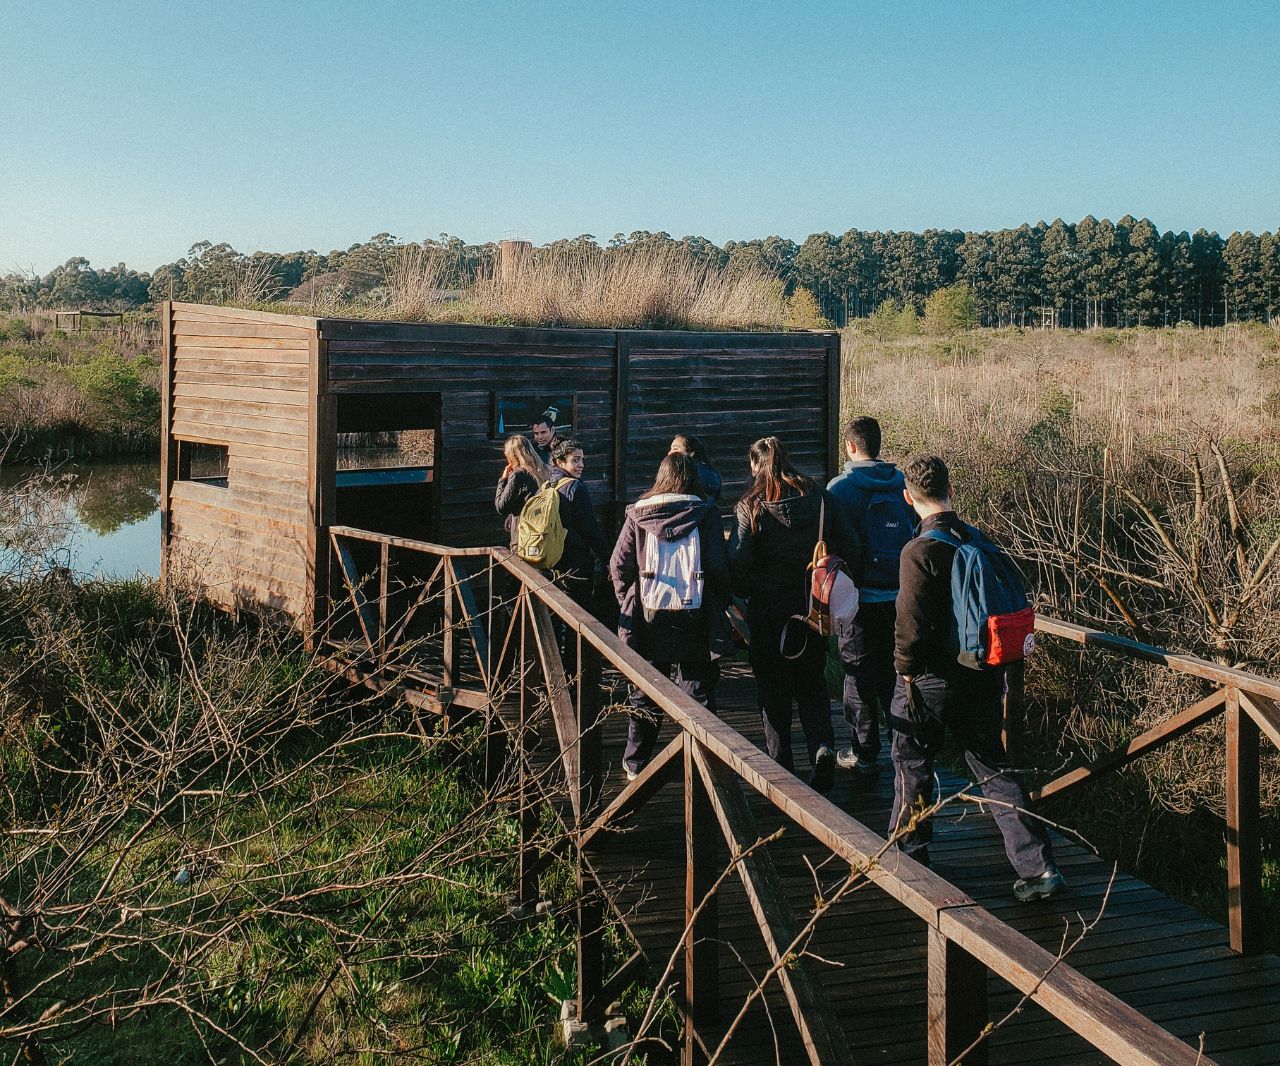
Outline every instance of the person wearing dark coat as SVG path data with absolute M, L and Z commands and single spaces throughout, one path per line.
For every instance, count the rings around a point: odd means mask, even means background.
M 585 456 L 582 446 L 576 439 L 558 440 L 554 449 L 554 463 L 549 472 L 549 479 L 560 494 L 560 515 L 566 534 L 562 557 L 555 566 L 556 582 L 580 605 L 590 611 L 592 607 L 594 574 L 597 565 L 603 568 L 610 554 L 608 545 L 600 528 L 588 488 L 582 477 L 585 467 Z
M 862 551 L 856 534 L 830 495 L 792 466 L 780 441 L 774 436 L 753 443 L 749 455 L 754 482 L 737 505 L 729 552 L 734 591 L 747 599 L 747 620 L 750 633 L 750 663 L 755 674 L 768 754 L 788 770 L 793 768 L 791 737 L 793 706 L 798 709 L 811 763 L 810 785 L 821 792 L 831 788 L 835 765 L 834 736 L 825 681 L 826 641 L 797 617 L 808 613 L 809 566 L 818 539 L 826 540 L 829 552 L 845 560 L 856 582 L 861 572 Z
M 504 520 L 504 525 L 508 533 L 509 546 L 513 551 L 516 547 L 519 517 L 526 503 L 548 479 L 547 469 L 538 457 L 534 448 L 524 436 L 515 434 L 508 437 L 503 448 L 507 464 L 498 482 L 495 494 L 495 508 Z
M 729 564 L 721 522 L 715 505 L 702 498 L 696 462 L 681 453 L 670 453 L 661 463 L 654 484 L 628 511 L 609 563 L 609 575 L 620 606 L 618 636 L 706 707 L 709 697 L 711 619 L 722 613 L 729 599 Z M 648 538 L 669 542 L 681 540 L 697 530 L 703 585 L 700 607 L 689 609 L 646 609 L 641 600 L 641 573 Z M 634 686 L 630 693 L 631 714 L 623 768 L 631 780 L 649 763 L 659 734 L 662 712 Z
M 895 605 L 901 548 L 912 537 L 917 518 L 903 497 L 904 477 L 895 464 L 880 459 L 881 429 L 876 419 L 864 415 L 850 421 L 843 431 L 848 462 L 827 487 L 862 538 L 868 557 L 863 580 L 859 584 L 859 608 L 852 618 L 838 626 L 837 639 L 843 666 L 843 711 L 851 733 L 851 745 L 837 752 L 837 765 L 869 777 L 877 773 L 882 715 L 887 716 L 895 685 L 894 654 Z
M 899 589 L 896 602 L 895 665 L 898 676 L 890 712 L 892 722 L 891 755 L 895 770 L 894 799 L 888 834 L 910 857 L 928 865 L 932 826 L 930 818 L 911 823 L 910 811 L 929 804 L 934 788 L 933 761 L 949 731 L 960 743 L 1004 840 L 1006 853 L 1018 876 L 1012 891 L 1019 901 L 1047 899 L 1061 892 L 1067 884 L 1054 863 L 1053 850 L 1044 824 L 1029 814 L 1030 801 L 1024 784 L 1008 760 L 1001 734 L 1005 667 L 972 669 L 959 663 L 951 579 L 957 546 L 929 535 L 934 530 L 963 543 L 973 535 L 952 509 L 949 473 L 941 457 L 916 456 L 904 466 L 907 499 L 921 519 L 920 534 L 901 551 Z

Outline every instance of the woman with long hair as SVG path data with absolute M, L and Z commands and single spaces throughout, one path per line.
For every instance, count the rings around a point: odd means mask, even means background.
M 663 458 L 652 486 L 629 509 L 609 563 L 609 573 L 620 607 L 618 636 L 702 704 L 709 705 L 711 619 L 724 611 L 729 596 L 729 568 L 721 521 L 715 505 L 704 498 L 696 462 L 684 453 L 674 452 Z M 659 734 L 661 712 L 634 686 L 629 695 L 631 714 L 624 766 L 630 780 L 649 762 Z
M 704 445 L 699 438 L 691 434 L 679 434 L 673 439 L 669 452 L 685 454 L 694 460 L 697 470 L 701 487 L 700 492 L 704 498 L 718 502 L 722 488 L 722 479 L 719 473 L 711 463 Z
M 504 444 L 505 468 L 499 480 L 495 495 L 495 507 L 504 520 L 504 524 L 509 536 L 509 547 L 515 550 L 518 520 L 525 504 L 548 479 L 548 471 L 527 438 L 520 434 L 513 434 L 507 438 Z
M 844 513 L 829 494 L 791 464 L 783 444 L 772 435 L 756 441 L 748 451 L 753 482 L 737 504 L 729 554 L 735 592 L 747 598 L 747 619 L 750 632 L 750 663 L 756 680 L 768 754 L 788 770 L 793 768 L 791 737 L 794 708 L 798 709 L 811 764 L 810 785 L 819 791 L 827 791 L 834 781 L 835 741 L 824 677 L 826 641 L 797 618 L 806 614 L 810 563 L 818 540 L 825 540 L 831 553 L 845 560 L 856 580 L 861 571 L 862 553 L 857 536 Z

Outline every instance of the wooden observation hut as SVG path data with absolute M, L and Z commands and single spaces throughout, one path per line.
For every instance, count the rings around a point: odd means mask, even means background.
M 422 324 L 297 316 L 174 302 L 162 304 L 163 411 L 161 486 L 163 575 L 179 566 L 194 575 L 212 599 L 231 609 L 268 606 L 283 610 L 308 628 L 316 622 L 326 565 L 324 528 L 336 525 L 461 547 L 505 543 L 493 500 L 506 435 L 527 429 L 534 417 L 549 411 L 560 429 L 583 442 L 587 457 L 586 478 L 606 529 L 615 527 L 622 507 L 646 488 L 675 433 L 700 435 L 725 477 L 724 505 L 730 507 L 747 482 L 746 449 L 753 440 L 773 432 L 785 441 L 798 467 L 813 476 L 832 474 L 836 465 L 839 405 L 839 337 L 835 332 L 733 333 Z

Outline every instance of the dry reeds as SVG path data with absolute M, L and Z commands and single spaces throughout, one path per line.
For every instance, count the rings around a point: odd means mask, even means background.
M 763 271 L 747 270 L 732 273 L 696 262 L 677 252 L 664 249 L 643 249 L 618 252 L 544 249 L 517 259 L 514 264 L 479 282 L 468 296 L 468 304 L 484 318 L 526 325 L 596 326 L 622 328 L 753 329 L 778 327 L 786 316 L 779 285 Z
M 414 244 L 397 250 L 386 273 L 386 312 L 393 317 L 415 320 L 430 320 L 440 317 L 441 313 L 456 296 L 449 289 L 453 271 L 448 258 L 438 250 Z

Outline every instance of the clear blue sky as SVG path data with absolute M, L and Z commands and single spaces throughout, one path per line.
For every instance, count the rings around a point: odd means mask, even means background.
M 1266 2 L 873 3 L 517 2 L 80 3 L 0 1 L 0 272 L 18 267 L 45 271 L 73 255 L 150 270 L 202 239 L 229 241 L 242 251 L 345 247 L 383 230 L 413 240 L 447 231 L 473 241 L 655 230 L 725 239 L 848 229 L 996 228 L 1039 219 L 1147 215 L 1163 229 L 1273 229 L 1280 225 L 1280 5 Z

